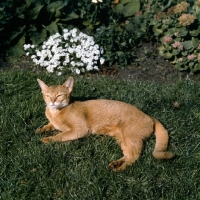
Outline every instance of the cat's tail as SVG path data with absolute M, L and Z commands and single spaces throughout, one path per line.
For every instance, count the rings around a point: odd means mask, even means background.
M 153 118 L 154 122 L 154 132 L 156 137 L 156 141 L 155 148 L 153 152 L 153 156 L 157 159 L 170 159 L 174 157 L 174 154 L 170 152 L 164 151 L 167 149 L 169 136 L 167 131 L 161 123 L 157 120 Z

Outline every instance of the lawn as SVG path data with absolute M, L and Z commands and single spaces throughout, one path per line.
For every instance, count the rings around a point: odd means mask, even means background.
M 155 143 L 155 137 L 153 136 L 145 142 L 142 154 L 137 161 L 123 172 L 115 173 L 109 170 L 108 166 L 109 162 L 122 156 L 120 148 L 113 138 L 106 136 L 97 136 L 93 135 L 82 139 L 65 143 L 43 144 L 40 140 L 42 136 L 35 134 L 35 129 L 47 122 L 44 113 L 45 107 L 36 78 L 39 78 L 50 84 L 61 84 L 69 77 L 49 75 L 22 70 L 1 71 L 0 80 L 0 199 L 11 200 L 56 200 L 60 199 L 69 200 L 75 199 L 80 200 L 92 199 L 99 200 L 105 199 L 114 200 L 146 199 L 157 200 L 171 200 L 175 199 L 193 200 L 200 199 L 200 84 L 190 80 L 179 80 L 173 84 L 166 84 L 146 83 L 133 80 L 119 80 L 98 76 L 94 78 L 88 77 L 75 77 L 75 85 L 72 94 L 78 100 L 96 99 L 101 98 L 121 100 L 135 105 L 146 113 L 160 120 L 168 130 L 170 135 L 169 150 L 177 155 L 174 160 L 159 161 L 153 158 L 152 153 Z

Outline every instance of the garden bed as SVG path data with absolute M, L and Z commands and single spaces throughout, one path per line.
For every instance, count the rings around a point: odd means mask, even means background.
M 164 57 L 159 56 L 157 48 L 158 44 L 146 43 L 141 47 L 139 48 L 136 57 L 139 61 L 137 65 L 132 64 L 124 68 L 117 65 L 112 65 L 114 66 L 108 67 L 104 66 L 99 72 L 94 75 L 98 74 L 120 79 L 130 79 L 134 80 L 147 81 L 161 83 L 173 83 L 180 79 L 189 79 L 197 81 L 200 81 L 200 73 L 196 73 L 195 75 L 192 75 L 186 71 L 181 71 L 177 70 L 174 66 L 170 64 L 171 63 L 163 58 Z M 30 57 L 24 56 L 14 62 L 8 58 L 7 62 L 0 62 L 0 70 L 5 70 L 14 68 L 17 69 L 27 69 L 36 72 L 46 72 L 45 68 L 39 66 L 35 66 Z

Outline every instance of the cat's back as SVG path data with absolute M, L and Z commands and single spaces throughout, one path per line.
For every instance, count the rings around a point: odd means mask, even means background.
M 109 115 L 109 114 L 114 115 L 112 114 L 116 114 L 118 115 L 124 113 L 132 113 L 134 112 L 135 114 L 143 112 L 136 107 L 130 104 L 120 101 L 114 100 L 98 99 L 96 100 L 91 100 L 85 101 L 80 103 L 80 105 L 82 104 L 85 109 L 92 113 L 96 113 L 101 114 L 101 113 Z

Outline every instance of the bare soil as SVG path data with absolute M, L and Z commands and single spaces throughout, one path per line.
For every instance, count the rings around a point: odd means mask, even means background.
M 112 76 L 117 78 L 126 79 L 134 79 L 144 81 L 153 81 L 159 83 L 168 83 L 175 82 L 181 78 L 182 79 L 191 79 L 196 81 L 200 81 L 200 73 L 195 73 L 197 74 L 193 75 L 188 72 L 184 71 L 182 72 L 176 69 L 170 62 L 166 60 L 158 54 L 157 44 L 147 43 L 140 48 L 139 49 L 136 55 L 138 59 L 137 65 L 133 65 L 129 66 L 125 69 L 121 69 L 120 66 L 114 66 L 107 68 L 103 69 L 102 72 L 103 74 Z

